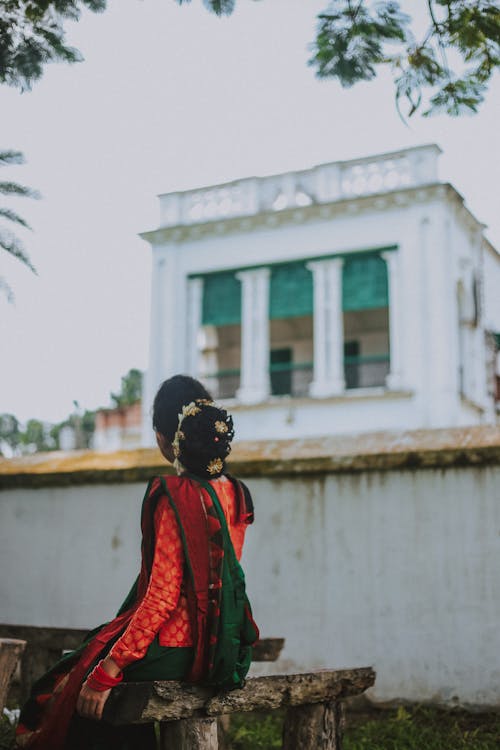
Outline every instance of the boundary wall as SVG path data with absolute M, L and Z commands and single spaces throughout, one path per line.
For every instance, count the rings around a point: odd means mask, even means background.
M 257 521 L 248 531 L 243 560 L 254 613 L 263 637 L 285 637 L 285 645 L 279 662 L 252 666 L 255 674 L 329 667 L 337 669 L 373 665 L 378 677 L 368 696 L 374 701 L 403 700 L 500 708 L 500 429 L 485 427 L 372 433 L 301 440 L 236 443 L 229 470 L 246 481 L 254 497 Z M 46 454 L 0 461 L 0 623 L 52 627 L 89 628 L 112 617 L 137 574 L 140 554 L 139 510 L 146 482 L 151 475 L 168 472 L 157 450 L 143 450 L 106 454 L 83 452 Z

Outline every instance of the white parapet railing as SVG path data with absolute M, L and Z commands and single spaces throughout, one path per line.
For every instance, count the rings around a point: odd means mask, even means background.
M 430 144 L 399 151 L 352 160 L 323 164 L 310 169 L 265 177 L 251 177 L 219 185 L 160 195 L 160 226 L 165 227 L 195 224 L 237 217 L 250 216 L 260 213 L 331 202 L 433 183 L 437 182 L 437 160 L 441 150 L 436 144 Z

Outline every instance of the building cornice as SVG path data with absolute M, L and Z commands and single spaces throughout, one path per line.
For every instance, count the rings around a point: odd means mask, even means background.
M 352 216 L 373 211 L 381 211 L 396 208 L 407 208 L 413 205 L 425 203 L 440 198 L 458 201 L 477 226 L 483 227 L 463 205 L 463 198 L 450 183 L 433 183 L 427 185 L 423 185 L 339 200 L 327 203 L 315 203 L 308 206 L 288 208 L 278 211 L 267 211 L 249 215 L 208 221 L 201 223 L 160 228 L 139 234 L 142 238 L 154 245 L 166 244 L 178 244 L 213 236 L 232 235 L 287 226 L 330 220 L 340 216 Z

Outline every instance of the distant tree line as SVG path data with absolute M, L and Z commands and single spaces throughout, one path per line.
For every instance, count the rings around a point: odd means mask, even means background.
M 81 412 L 77 402 L 73 402 L 76 410 L 60 423 L 52 424 L 36 419 L 30 419 L 23 426 L 14 415 L 6 413 L 0 415 L 0 455 L 8 454 L 17 455 L 57 450 L 61 449 L 61 433 L 68 428 L 73 432 L 75 449 L 86 449 L 91 447 L 95 426 L 95 421 L 97 410 L 86 410 Z M 110 394 L 112 408 L 122 408 L 136 403 L 141 399 L 142 387 L 142 374 L 140 370 L 133 368 L 121 380 L 121 387 L 119 392 Z

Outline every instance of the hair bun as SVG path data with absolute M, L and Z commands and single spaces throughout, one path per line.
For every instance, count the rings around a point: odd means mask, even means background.
M 197 399 L 189 404 L 184 406 L 179 417 L 179 425 L 173 443 L 174 451 L 177 463 L 195 475 L 206 478 L 217 478 L 225 471 L 225 460 L 231 450 L 231 442 L 234 436 L 234 429 L 232 417 L 228 412 L 207 399 Z

